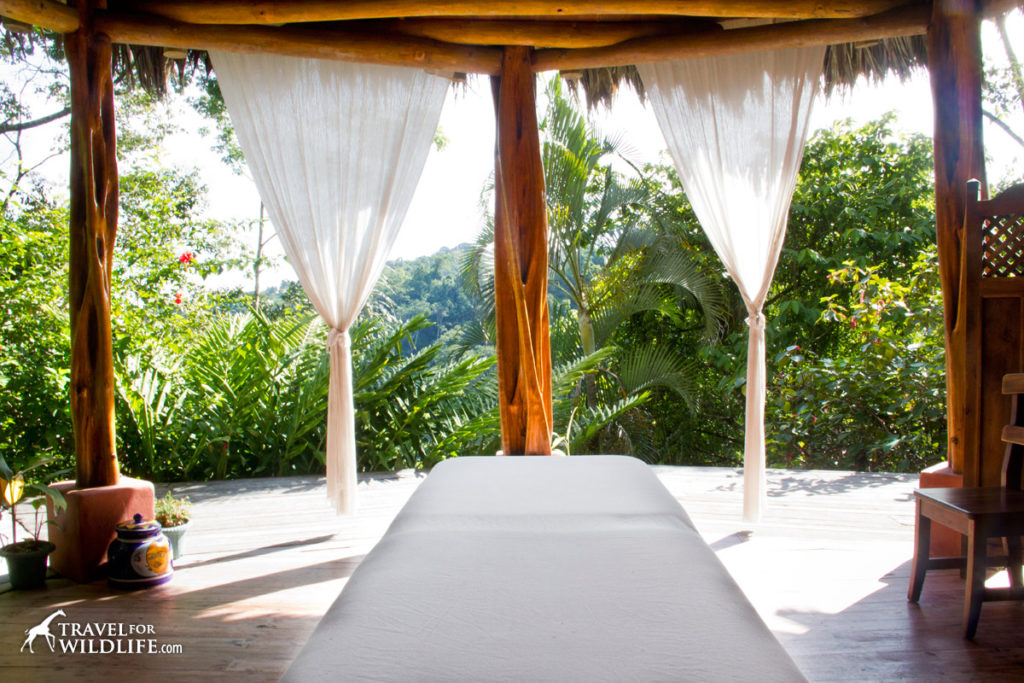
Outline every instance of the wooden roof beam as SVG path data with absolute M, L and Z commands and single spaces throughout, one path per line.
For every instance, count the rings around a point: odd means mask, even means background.
M 608 47 L 572 50 L 546 49 L 534 51 L 534 71 L 567 70 L 631 65 L 679 59 L 696 58 L 759 51 L 853 42 L 925 34 L 928 27 L 932 9 L 926 5 L 916 5 L 861 19 L 809 20 L 689 35 L 681 39 L 676 36 L 661 36 L 635 39 Z
M 113 42 L 189 49 L 218 50 L 243 53 L 264 53 L 385 65 L 395 65 L 445 71 L 491 74 L 499 73 L 503 52 L 500 48 L 454 45 L 414 36 L 376 35 L 327 29 L 279 27 L 194 25 L 171 21 L 164 18 L 97 12 L 95 23 L 96 31 L 106 33 Z
M 187 24 L 158 17 L 96 11 L 96 30 L 107 34 L 113 42 L 190 49 L 212 49 L 248 53 L 266 53 L 493 75 L 499 71 L 503 52 L 498 47 L 459 45 L 413 35 L 379 34 L 330 28 L 205 25 Z M 609 46 L 572 49 L 556 48 L 535 50 L 533 58 L 533 70 L 574 70 L 793 47 L 863 41 L 926 33 L 931 11 L 927 5 L 913 5 L 863 19 L 805 20 L 723 31 L 716 27 L 703 33 L 686 32 L 636 38 Z M 37 25 L 61 31 L 54 18 L 64 16 L 49 0 L 0 0 L 0 13 L 21 21 L 32 22 L 26 8 L 44 8 Z M 541 32 L 550 30 L 535 26 Z
M 78 12 L 75 8 L 49 0 L 0 0 L 0 15 L 28 24 L 39 27 L 59 33 L 73 33 L 79 29 L 79 19 Z
M 112 9 L 153 14 L 188 23 L 205 24 L 272 24 L 432 16 L 523 17 L 529 16 L 546 17 L 628 15 L 660 15 L 804 19 L 809 18 L 849 18 L 869 16 L 908 4 L 908 0 L 584 0 L 399 0 L 269 0 L 253 2 L 249 0 L 121 0 L 112 4 Z
M 411 35 L 457 44 L 502 46 L 511 45 L 536 47 L 577 48 L 602 47 L 637 38 L 667 34 L 682 35 L 718 26 L 709 20 L 668 19 L 641 21 L 593 21 L 529 20 L 461 18 L 417 18 L 359 22 L 370 33 L 374 28 L 383 33 Z

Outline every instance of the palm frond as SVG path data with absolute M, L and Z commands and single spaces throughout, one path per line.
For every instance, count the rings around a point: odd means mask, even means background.
M 698 365 L 695 359 L 683 358 L 671 350 L 656 345 L 630 348 L 622 353 L 618 367 L 618 377 L 625 393 L 629 395 L 661 387 L 671 390 L 681 397 L 692 410 L 697 390 L 696 374 Z
M 588 446 L 592 444 L 602 430 L 611 425 L 619 418 L 642 405 L 651 397 L 648 392 L 637 394 L 623 398 L 613 403 L 603 403 L 593 407 L 589 407 L 581 411 L 577 418 L 578 430 L 567 439 L 570 449 L 570 453 L 577 453 L 586 452 Z

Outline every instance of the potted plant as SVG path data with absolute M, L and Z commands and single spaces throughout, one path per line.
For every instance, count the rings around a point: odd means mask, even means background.
M 162 526 L 164 535 L 168 538 L 171 547 L 173 560 L 179 559 L 184 553 L 184 535 L 191 523 L 191 516 L 192 504 L 187 497 L 175 497 L 170 490 L 163 497 L 155 502 L 155 519 Z
M 7 561 L 9 580 L 13 589 L 29 589 L 43 586 L 45 582 L 48 556 L 55 548 L 52 543 L 39 539 L 41 529 L 40 510 L 48 497 L 57 511 L 67 506 L 63 495 L 56 489 L 37 483 L 26 483 L 24 475 L 30 470 L 50 462 L 50 459 L 40 459 L 17 471 L 13 471 L 2 457 L 0 459 L 0 510 L 7 510 L 11 517 L 11 532 L 10 543 L 0 546 L 0 555 Z M 18 502 L 30 504 L 34 510 L 34 528 L 30 529 L 18 515 L 17 506 Z M 28 537 L 18 541 L 18 526 L 20 526 Z M 0 531 L 0 544 L 4 543 L 4 535 Z

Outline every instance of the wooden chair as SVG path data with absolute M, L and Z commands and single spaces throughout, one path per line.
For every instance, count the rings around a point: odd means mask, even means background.
M 981 183 L 972 180 L 966 187 L 964 222 L 960 237 L 962 246 L 959 285 L 954 326 L 947 351 L 951 364 L 950 371 L 958 388 L 949 398 L 957 412 L 951 427 L 960 431 L 953 435 L 959 442 L 963 480 L 960 485 L 965 487 L 996 486 L 1000 483 L 1005 447 L 1000 440 L 1000 431 L 1006 420 L 1010 401 L 1000 391 L 1003 375 L 1024 371 L 1024 184 L 1014 185 L 991 199 L 981 199 Z
M 1003 393 L 1012 395 L 1011 422 L 1002 430 L 1002 439 L 1006 444 L 1002 475 L 1002 486 L 965 488 L 929 488 L 916 490 L 916 533 L 914 555 L 908 600 L 915 603 L 919 600 L 926 572 L 931 569 L 959 568 L 966 577 L 966 586 L 963 616 L 964 638 L 973 638 L 976 633 L 982 602 L 997 600 L 1024 600 L 1021 537 L 1024 533 L 1024 494 L 1021 481 L 1024 464 L 1024 402 L 1019 398 L 1024 392 L 1024 373 L 1004 375 L 1002 386 Z M 959 532 L 966 537 L 966 557 L 929 557 L 931 524 L 933 520 Z M 984 584 L 988 566 L 1007 567 L 1011 586 L 1007 588 L 986 588 Z M 1003 538 L 1006 556 L 988 556 L 988 538 Z

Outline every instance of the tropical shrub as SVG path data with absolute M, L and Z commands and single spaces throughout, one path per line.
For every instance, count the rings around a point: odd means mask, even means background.
M 308 313 L 271 320 L 257 313 L 217 315 L 207 320 L 194 345 L 177 361 L 155 353 L 144 361 L 134 356 L 119 363 L 119 449 L 125 470 L 163 480 L 222 478 L 323 472 L 329 371 L 325 342 L 327 331 L 321 320 Z M 466 442 L 479 436 L 479 430 L 466 428 L 473 418 L 493 407 L 493 391 L 485 374 L 493 365 L 493 358 L 468 357 L 457 361 L 439 362 L 440 344 L 417 349 L 410 343 L 415 333 L 430 324 L 422 315 L 403 323 L 370 314 L 352 327 L 353 383 L 356 411 L 358 466 L 364 470 L 392 470 L 407 467 L 428 467 L 444 458 L 468 453 Z
M 0 216 L 0 314 L 0 454 L 15 466 L 27 464 L 28 460 L 41 455 L 67 461 L 73 449 L 70 409 L 68 397 L 70 350 L 66 287 L 68 263 L 67 210 L 39 193 L 31 197 L 17 196 L 12 206 Z
M 770 436 L 771 462 L 787 466 L 853 469 L 860 471 L 915 471 L 932 464 L 946 447 L 944 349 L 942 343 L 942 305 L 935 248 L 921 252 L 905 276 L 897 281 L 881 275 L 879 266 L 849 266 L 832 272 L 836 288 L 852 288 L 855 297 L 848 304 L 835 295 L 825 299 L 825 320 L 841 323 L 846 338 L 840 354 L 820 355 L 793 345 L 774 358 L 775 378 L 769 385 L 769 406 L 774 419 Z
M 855 129 L 849 122 L 816 133 L 808 143 L 791 209 L 786 240 L 767 301 L 768 393 L 766 431 L 769 464 L 785 466 L 913 470 L 942 459 L 945 453 L 943 363 L 940 290 L 934 275 L 934 227 L 930 143 L 922 136 L 894 135 L 888 117 Z M 655 337 L 667 341 L 677 355 L 701 361 L 695 367 L 693 410 L 684 411 L 672 396 L 657 396 L 648 404 L 661 463 L 739 465 L 742 459 L 747 335 L 746 314 L 733 284 L 727 283 L 730 313 L 719 344 L 707 344 L 692 336 L 681 335 L 656 317 L 642 316 L 627 323 L 628 334 L 639 340 Z M 672 167 L 651 165 L 644 174 L 660 191 L 652 193 L 657 211 L 708 267 L 722 268 L 697 223 Z
M 549 234 L 549 302 L 553 372 L 554 446 L 571 453 L 626 453 L 657 460 L 657 448 L 652 436 L 650 418 L 641 407 L 656 393 L 673 392 L 675 401 L 690 401 L 694 366 L 691 359 L 675 354 L 656 335 L 642 340 L 622 334 L 625 323 L 640 315 L 652 316 L 677 330 L 697 322 L 702 332 L 717 331 L 724 313 L 721 286 L 695 259 L 693 250 L 649 213 L 650 187 L 639 179 L 624 177 L 612 168 L 611 158 L 621 154 L 621 141 L 603 136 L 588 123 L 575 104 L 561 93 L 559 79 L 553 79 L 547 90 L 548 105 L 541 125 Z M 463 345 L 480 344 L 493 329 L 492 227 L 487 225 L 465 257 L 463 279 L 485 322 L 465 328 Z

